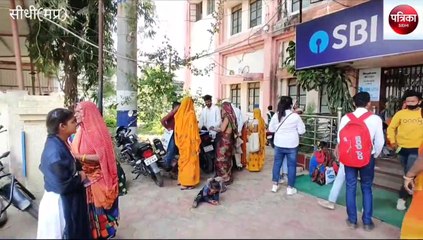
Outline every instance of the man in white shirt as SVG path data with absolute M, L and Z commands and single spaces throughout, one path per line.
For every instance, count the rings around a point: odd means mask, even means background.
M 216 105 L 212 104 L 212 96 L 210 95 L 205 95 L 203 98 L 204 101 L 206 106 L 202 109 L 199 121 L 199 128 L 202 129 L 213 130 L 219 128 L 221 123 L 221 115 L 220 110 Z
M 380 154 L 384 145 L 384 140 L 383 127 L 381 118 L 376 115 L 372 115 L 364 120 L 364 122 L 369 130 L 370 136 L 373 143 L 372 156 L 369 164 L 361 168 L 357 168 L 345 166 L 346 194 L 346 201 L 348 218 L 346 221 L 348 226 L 353 229 L 357 228 L 357 218 L 356 197 L 357 179 L 359 173 L 363 200 L 363 213 L 362 218 L 364 230 L 369 231 L 375 228 L 372 220 L 373 206 L 372 188 L 374 177 L 375 160 Z M 356 109 L 353 113 L 357 118 L 368 112 L 371 106 L 370 99 L 370 94 L 367 92 L 358 92 L 353 98 Z M 350 120 L 347 116 L 343 116 L 338 131 L 338 141 L 340 143 L 339 134 L 342 129 Z

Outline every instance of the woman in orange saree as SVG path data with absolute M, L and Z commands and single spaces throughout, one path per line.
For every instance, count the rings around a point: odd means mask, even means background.
M 72 151 L 76 159 L 81 162 L 83 171 L 85 172 L 89 180 L 85 183 L 87 194 L 88 207 L 91 233 L 93 239 L 104 238 L 110 238 L 115 236 L 117 229 L 117 222 L 119 217 L 118 202 L 118 183 L 117 166 L 111 136 L 99 111 L 94 103 L 90 102 L 80 102 L 75 109 L 75 114 L 79 127 L 72 143 Z
M 423 143 L 419 150 L 419 157 L 404 178 L 404 186 L 409 192 L 413 194 L 412 201 L 410 206 L 405 216 L 402 224 L 401 233 L 401 239 L 423 239 Z M 410 189 L 410 185 L 412 186 Z
M 254 132 L 258 132 L 259 137 L 259 141 L 260 147 L 258 152 L 250 153 L 249 153 L 248 157 L 247 166 L 247 170 L 254 172 L 259 171 L 261 171 L 264 165 L 265 157 L 266 137 L 266 127 L 264 119 L 262 117 L 260 109 L 256 108 L 253 112 L 254 112 L 254 119 L 252 123 L 249 127 L 249 131 L 250 133 Z
M 180 106 L 174 117 L 175 121 L 174 136 L 176 144 L 179 150 L 178 171 L 178 181 L 181 186 L 181 190 L 192 189 L 200 182 L 200 169 L 199 160 L 200 144 L 201 140 L 200 139 L 198 125 L 194 109 L 194 103 L 191 97 L 185 97 L 182 101 Z

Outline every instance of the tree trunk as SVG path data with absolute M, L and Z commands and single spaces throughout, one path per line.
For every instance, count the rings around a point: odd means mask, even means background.
M 76 61 L 74 60 L 68 60 L 70 61 L 65 61 L 65 67 L 64 65 L 65 73 L 65 85 L 64 90 L 65 96 L 65 100 L 64 104 L 68 107 L 72 107 L 77 103 L 78 99 L 78 92 L 77 88 L 78 78 L 78 66 Z

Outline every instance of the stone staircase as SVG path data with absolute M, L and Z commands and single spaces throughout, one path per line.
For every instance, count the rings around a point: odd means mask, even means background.
M 374 186 L 395 192 L 398 192 L 401 187 L 403 183 L 403 172 L 402 167 L 397 157 L 384 157 L 376 159 L 375 171 Z

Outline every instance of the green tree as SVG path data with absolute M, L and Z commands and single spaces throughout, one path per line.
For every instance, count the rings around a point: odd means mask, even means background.
M 65 21 L 53 20 L 56 24 L 45 19 L 41 21 L 37 20 L 31 20 L 30 27 L 30 32 L 27 43 L 29 54 L 32 58 L 38 70 L 47 74 L 59 76 L 59 72 L 63 72 L 63 90 L 65 94 L 65 105 L 69 106 L 75 103 L 78 98 L 78 86 L 82 88 L 83 95 L 87 96 L 91 89 L 97 88 L 98 76 L 97 70 L 98 62 L 98 45 L 98 0 L 36 0 L 37 8 L 54 9 L 66 8 L 68 17 Z M 104 0 L 104 63 L 105 75 L 112 72 L 116 62 L 113 47 L 112 33 L 116 31 L 117 0 Z M 154 36 L 154 31 L 152 27 L 154 24 L 154 3 L 150 0 L 137 1 L 137 8 L 138 14 L 142 17 L 142 21 L 144 32 L 147 36 Z
M 330 66 L 297 71 L 295 68 L 295 42 L 290 41 L 287 50 L 288 56 L 284 63 L 289 73 L 296 77 L 300 87 L 307 91 L 313 90 L 320 91 L 327 91 L 329 110 L 330 108 L 332 114 L 336 113 L 338 107 L 341 107 L 343 112 L 349 112 L 353 110 L 353 103 L 349 88 L 352 85 L 347 73 L 346 69 Z

